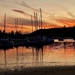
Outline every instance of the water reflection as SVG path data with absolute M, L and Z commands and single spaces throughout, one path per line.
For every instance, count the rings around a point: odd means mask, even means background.
M 37 64 L 35 65 L 38 65 L 38 63 L 42 65 L 43 65 L 43 47 L 41 48 L 36 48 L 38 47 L 35 48 L 36 54 L 36 62 Z
M 4 50 L 4 56 L 5 68 L 7 63 L 6 60 L 6 50 Z
M 19 65 L 19 57 L 18 48 L 16 48 L 16 61 L 18 67 Z
M 43 47 L 44 46 L 40 47 L 27 47 L 29 48 L 24 47 L 20 47 L 6 50 L 0 50 L 0 67 L 2 68 L 9 67 L 7 68 L 22 67 L 28 67 L 43 66 L 49 66 L 64 65 L 75 65 L 74 62 L 75 64 L 75 43 L 69 43 L 63 42 L 65 43 L 56 43 L 48 45 Z

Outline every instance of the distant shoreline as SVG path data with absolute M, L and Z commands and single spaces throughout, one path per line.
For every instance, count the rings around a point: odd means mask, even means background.
M 75 75 L 75 66 L 58 66 L 60 67 L 55 66 L 57 67 L 39 67 L 29 68 L 25 68 L 12 70 L 8 69 L 10 70 L 2 71 L 0 73 L 0 75 Z
M 52 39 L 57 39 L 62 40 L 68 38 L 73 38 L 71 39 L 75 40 L 75 26 L 73 27 L 68 27 L 70 28 L 63 27 L 65 28 L 59 28 L 47 29 L 43 29 L 37 30 L 29 34 L 23 34 L 19 32 L 18 31 L 14 33 L 13 30 L 11 33 L 7 33 L 0 31 L 0 49 L 5 49 L 5 50 L 9 48 L 13 48 L 13 45 L 15 47 L 24 46 L 28 46 L 26 47 L 31 46 L 38 46 L 38 48 L 41 44 L 41 46 L 46 45 L 53 43 L 54 43 L 54 40 Z

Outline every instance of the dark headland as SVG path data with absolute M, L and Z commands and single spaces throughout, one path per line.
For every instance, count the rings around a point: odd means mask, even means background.
M 70 38 L 75 39 L 75 27 L 64 27 L 62 28 L 57 28 L 47 29 L 43 29 L 37 30 L 31 33 L 27 34 L 21 34 L 21 33 L 17 31 L 18 32 L 13 32 L 13 31 L 9 33 L 6 33 L 3 31 L 4 32 L 0 31 L 0 48 L 9 48 L 15 46 L 15 47 L 22 46 L 31 46 L 46 45 L 52 43 L 53 43 L 53 39 L 57 39 L 55 38 L 59 39 Z
M 51 38 L 75 38 L 75 27 L 64 27 L 62 28 L 58 28 L 46 29 L 41 29 L 30 34 L 31 36 L 40 35 L 45 36 Z

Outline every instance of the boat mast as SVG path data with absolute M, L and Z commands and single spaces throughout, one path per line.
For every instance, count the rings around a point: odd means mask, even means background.
M 15 23 L 16 33 L 18 30 L 18 19 L 19 18 L 15 19 Z
M 34 11 L 34 20 L 35 32 L 36 30 L 36 15 Z
M 23 32 L 23 22 L 22 24 L 22 34 Z
M 38 30 L 38 16 L 36 12 L 36 30 Z
M 4 34 L 6 31 L 6 13 L 4 16 Z
M 42 20 L 42 9 L 40 7 L 40 24 L 41 26 L 40 26 L 42 30 L 42 23 L 43 23 Z
M 32 31 L 33 33 L 33 18 L 31 14 L 31 21 Z

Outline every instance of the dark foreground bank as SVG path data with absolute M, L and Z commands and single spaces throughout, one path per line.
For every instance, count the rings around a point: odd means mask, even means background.
M 64 67 L 43 67 L 29 68 L 25 68 L 12 70 L 0 71 L 0 75 L 75 75 L 75 66 L 66 66 Z

